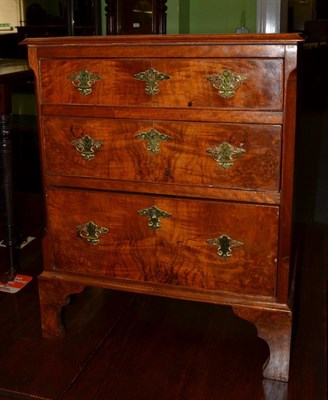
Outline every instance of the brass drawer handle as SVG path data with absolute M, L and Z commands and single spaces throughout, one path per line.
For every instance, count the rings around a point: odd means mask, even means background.
M 143 132 L 141 133 L 136 135 L 136 137 L 147 142 L 147 151 L 155 155 L 159 153 L 160 151 L 160 142 L 163 141 L 168 141 L 172 139 L 167 135 L 161 133 L 154 129 L 149 130 L 151 131 Z
M 150 228 L 155 230 L 161 228 L 160 218 L 168 218 L 172 216 L 172 215 L 160 209 L 155 205 L 151 207 L 150 208 L 137 211 L 138 214 L 140 215 L 149 217 L 149 220 L 148 225 Z
M 159 72 L 153 68 L 148 69 L 148 70 L 134 75 L 134 78 L 138 80 L 145 81 L 146 83 L 145 91 L 147 94 L 154 95 L 158 94 L 160 92 L 159 88 L 158 81 L 162 81 L 170 79 L 171 77 L 161 72 Z
M 95 140 L 88 135 L 84 135 L 83 137 L 72 141 L 70 142 L 86 161 L 89 161 L 95 158 L 95 154 L 100 148 L 104 146 L 104 144 L 100 141 Z
M 208 239 L 207 242 L 213 245 L 218 246 L 217 253 L 220 257 L 226 259 L 231 257 L 232 253 L 232 248 L 244 246 L 242 242 L 231 239 L 228 235 L 224 234 L 217 238 L 212 239 Z
M 99 235 L 101 234 L 108 233 L 110 229 L 103 227 L 101 227 L 97 225 L 92 221 L 90 221 L 85 224 L 81 225 L 80 225 L 76 227 L 77 233 L 79 237 L 87 240 L 87 242 L 93 245 L 97 245 L 98 244 L 100 240 Z
M 102 79 L 101 77 L 97 75 L 86 70 L 81 70 L 76 73 L 68 76 L 68 79 L 70 79 L 74 87 L 76 87 L 80 93 L 84 95 L 88 95 L 91 93 L 96 81 Z
M 224 98 L 230 98 L 235 95 L 236 91 L 247 78 L 245 76 L 233 73 L 229 69 L 222 72 L 214 75 L 212 75 L 207 78 L 211 83 L 213 87 L 217 90 L 219 95 Z
M 234 163 L 239 157 L 241 154 L 245 154 L 246 150 L 242 148 L 233 146 L 227 142 L 224 142 L 212 148 L 206 148 L 206 152 L 212 155 L 213 158 L 222 169 L 228 169 L 232 167 Z

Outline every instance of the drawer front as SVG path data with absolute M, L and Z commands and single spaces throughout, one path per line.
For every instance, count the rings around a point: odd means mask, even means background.
M 244 294 L 271 296 L 275 295 L 278 222 L 278 208 L 269 206 L 230 204 L 211 201 L 193 201 L 185 199 L 122 194 L 50 189 L 47 194 L 48 201 L 47 208 L 49 221 L 48 230 L 52 247 L 53 269 L 107 277 L 182 286 L 200 289 L 222 290 Z
M 43 118 L 46 173 L 58 175 L 101 178 L 130 181 L 158 182 L 165 184 L 179 184 L 233 188 L 279 191 L 280 168 L 281 127 L 268 125 L 162 122 L 72 118 L 49 118 Z
M 43 103 L 60 104 L 108 105 L 117 107 L 132 106 L 163 107 L 244 109 L 281 110 L 283 99 L 283 59 L 253 59 L 235 58 L 177 59 L 158 59 L 150 60 L 144 59 L 94 60 L 90 59 L 72 60 L 41 60 L 41 95 Z

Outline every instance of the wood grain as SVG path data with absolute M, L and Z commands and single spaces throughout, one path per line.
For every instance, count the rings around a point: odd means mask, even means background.
M 56 190 L 52 189 L 47 192 L 47 209 L 52 252 L 52 265 L 46 266 L 47 270 L 75 271 L 76 272 L 174 285 L 234 292 L 244 294 L 253 294 L 271 296 L 275 296 L 276 257 L 278 218 L 278 209 L 274 207 L 267 207 L 178 199 L 120 194 L 110 194 L 72 190 Z M 224 234 L 244 244 L 240 247 L 232 250 L 232 255 L 229 259 L 220 258 L 217 252 L 217 247 L 207 243 L 207 239 L 212 239 Z M 98 244 L 94 246 L 78 236 L 76 227 L 91 221 L 110 231 L 102 235 Z M 172 215 L 168 218 L 160 218 L 161 228 L 154 230 L 148 226 L 149 218 L 138 214 L 139 210 L 147 209 L 154 205 Z M 266 241 L 260 239 L 265 235 Z
M 125 58 L 121 60 L 106 59 L 102 60 L 87 59 L 67 60 L 43 60 L 40 67 L 42 92 L 41 94 L 42 102 L 48 104 L 73 104 L 123 106 L 140 105 L 147 107 L 194 108 L 206 107 L 227 109 L 268 110 L 273 111 L 282 109 L 282 76 L 283 70 L 282 60 L 276 59 L 209 59 L 169 59 L 165 58 L 161 61 L 141 58 L 138 52 L 134 58 Z M 211 75 L 221 73 L 227 69 L 235 74 L 245 76 L 246 80 L 236 92 L 236 95 L 228 99 L 222 98 L 207 79 Z M 145 82 L 135 79 L 134 75 L 148 70 L 152 68 L 167 75 L 171 78 L 159 83 L 159 93 L 155 95 L 150 95 L 145 92 Z M 88 95 L 82 95 L 72 83 L 68 76 L 86 70 L 102 78 L 95 82 L 92 92 Z
M 43 119 L 42 128 L 44 132 L 46 161 L 45 172 L 50 175 L 97 178 L 125 181 L 156 182 L 164 184 L 193 185 L 215 188 L 249 189 L 267 191 L 280 191 L 280 165 L 281 127 L 277 125 L 242 124 L 218 124 L 132 120 L 76 118 L 48 118 Z M 245 151 L 227 168 L 220 166 L 206 149 L 219 147 L 223 142 Z M 86 160 L 71 142 L 83 139 L 86 135 L 103 144 L 90 160 Z M 136 136 L 152 130 L 168 137 L 167 141 L 157 141 L 158 149 L 156 153 L 147 150 L 148 142 Z
M 59 287 L 57 299 L 43 291 L 42 303 L 47 304 L 47 297 L 55 310 L 59 308 L 68 292 L 90 285 L 231 305 L 255 324 L 272 349 L 272 356 L 267 368 L 267 376 L 288 381 L 289 341 L 291 333 L 290 309 L 291 263 L 290 259 L 293 193 L 293 179 L 297 51 L 298 42 L 302 40 L 298 35 L 150 35 L 137 37 L 73 38 L 28 39 L 31 64 L 36 76 L 40 125 L 40 140 L 47 209 L 47 234 L 44 240 L 44 272 L 40 279 Z M 231 168 L 223 172 L 207 151 L 222 143 L 237 146 L 245 150 Z M 207 78 L 225 71 L 242 76 L 243 82 L 230 97 L 223 97 Z M 85 133 L 104 144 L 90 163 L 86 164 L 70 143 Z M 156 155 L 150 154 L 145 143 L 136 139 L 136 135 L 150 129 L 156 129 L 171 139 L 159 144 Z M 143 80 L 135 79 L 135 75 L 152 69 L 167 75 L 168 79 L 157 80 L 158 92 L 150 95 Z M 88 71 L 99 77 L 84 95 L 70 76 L 80 71 Z M 96 224 L 103 231 L 98 244 L 91 244 L 76 231 L 86 224 Z M 149 228 L 149 219 L 139 213 L 155 206 L 169 215 L 154 221 L 162 225 L 156 230 Z M 212 243 L 222 239 L 238 241 L 230 257 L 222 257 L 222 250 Z M 55 334 L 55 318 L 52 312 L 51 323 Z M 269 334 L 271 324 L 274 332 Z

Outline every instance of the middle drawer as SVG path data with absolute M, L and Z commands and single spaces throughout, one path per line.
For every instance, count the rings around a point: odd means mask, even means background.
M 163 183 L 168 184 L 179 184 L 274 191 L 280 190 L 281 125 L 202 123 L 99 119 L 46 117 L 42 120 L 44 136 L 43 141 L 45 157 L 45 173 L 55 175 Z

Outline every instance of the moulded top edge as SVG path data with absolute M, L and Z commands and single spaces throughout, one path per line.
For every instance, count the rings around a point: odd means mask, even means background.
M 58 37 L 36 38 L 28 38 L 23 40 L 22 44 L 30 46 L 52 46 L 56 45 L 67 46 L 67 45 L 82 46 L 88 45 L 97 46 L 120 45 L 136 45 L 155 44 L 159 45 L 164 44 L 173 44 L 177 45 L 182 44 L 186 45 L 205 44 L 232 44 L 236 45 L 247 44 L 258 44 L 269 45 L 280 44 L 284 45 L 293 44 L 304 40 L 299 34 L 287 34 L 185 34 L 173 35 L 169 34 L 143 35 L 126 35 L 104 36 L 72 36 Z

